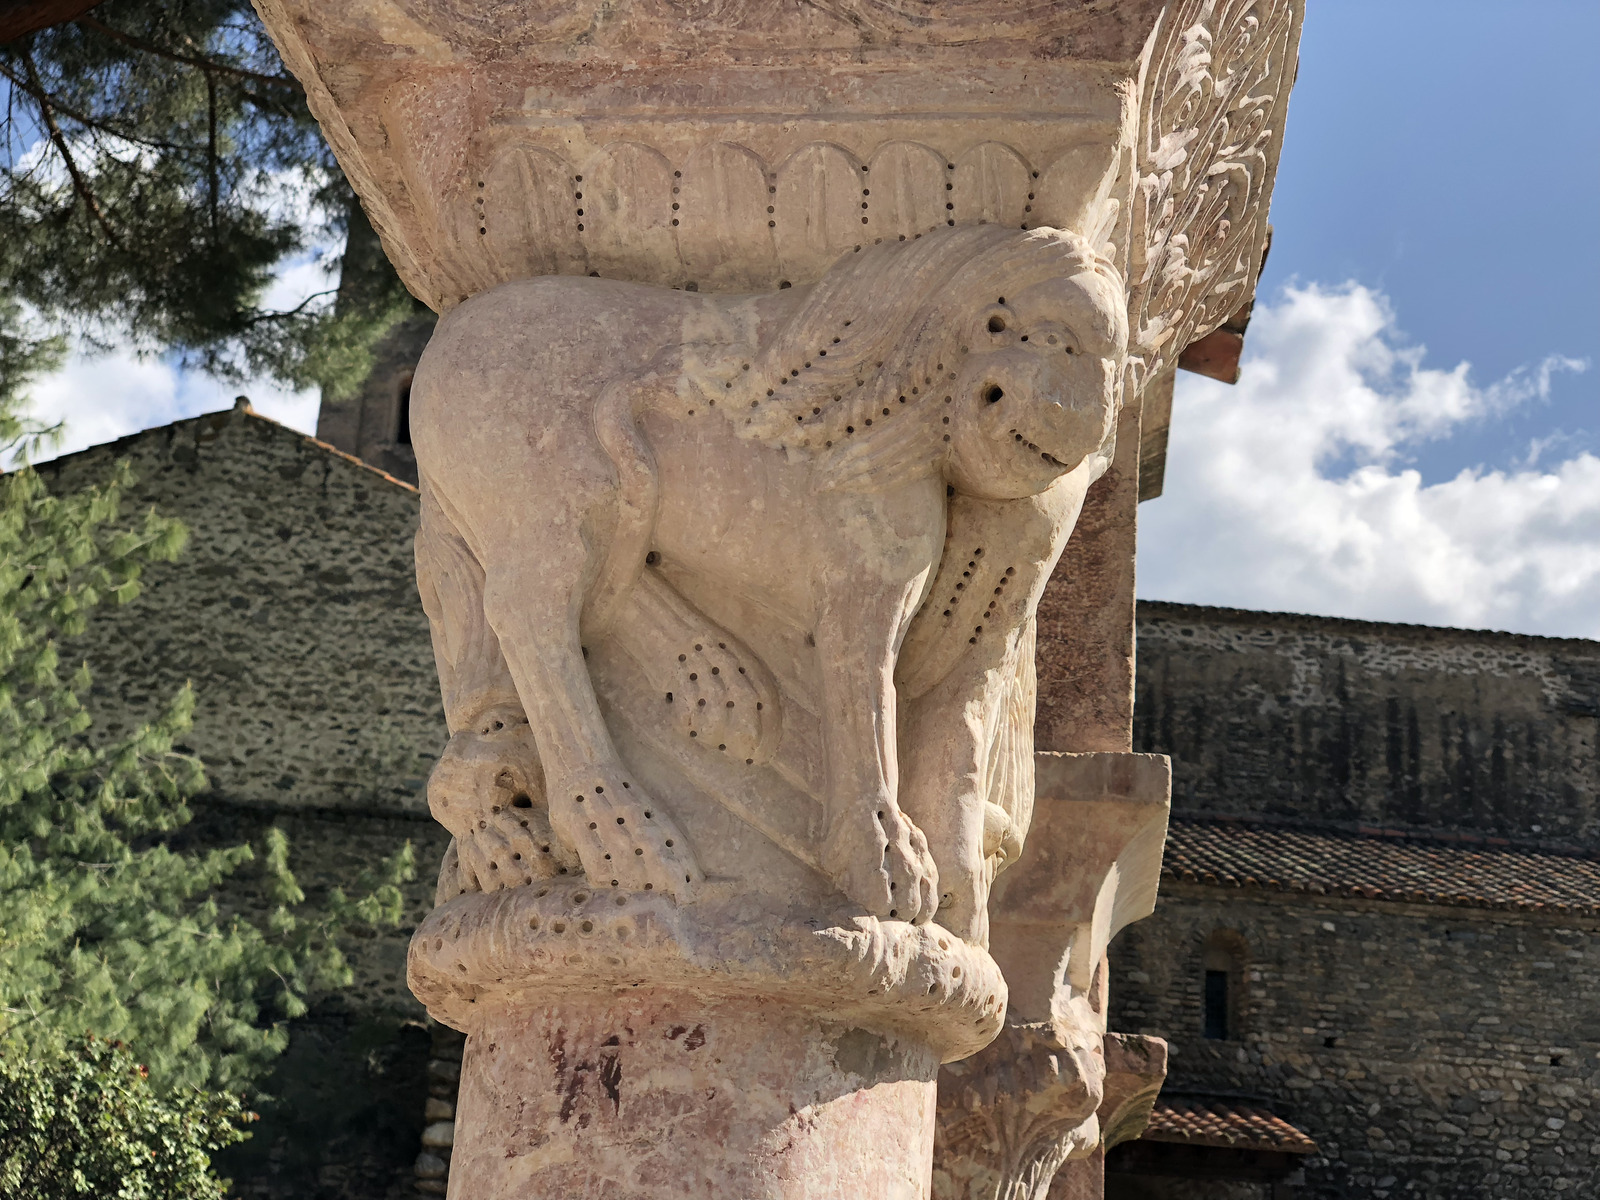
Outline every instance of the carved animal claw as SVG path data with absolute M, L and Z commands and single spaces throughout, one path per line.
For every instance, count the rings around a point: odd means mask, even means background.
M 559 837 L 575 850 L 587 877 L 596 888 L 608 886 L 637 891 L 662 891 L 685 903 L 704 877 L 685 838 L 671 817 L 619 768 L 593 767 L 567 778 L 551 798 L 551 821 Z
M 482 713 L 476 720 L 453 735 L 431 773 L 428 785 L 429 806 L 436 819 L 455 836 L 455 854 L 441 873 L 441 893 L 453 895 L 475 890 L 489 892 L 520 885 L 578 868 L 577 858 L 553 837 L 541 783 L 542 771 L 525 715 L 514 706 L 498 706 Z M 453 893 L 443 877 L 453 873 Z
M 876 807 L 870 805 L 836 820 L 823 846 L 823 861 L 841 890 L 875 917 L 922 924 L 932 919 L 937 909 L 938 873 L 923 833 L 890 801 L 880 801 Z

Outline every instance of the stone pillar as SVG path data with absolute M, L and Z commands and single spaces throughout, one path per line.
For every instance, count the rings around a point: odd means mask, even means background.
M 440 871 L 437 909 L 414 934 L 408 979 L 437 1020 L 468 1033 L 450 1165 L 450 1196 L 810 1198 L 928 1195 L 938 1066 L 976 1053 L 1002 1029 L 1008 989 L 989 947 L 989 888 L 1023 850 L 1034 809 L 1035 609 L 1093 483 L 1136 456 L 1138 396 L 1186 344 L 1237 310 L 1253 283 L 1298 23 L 1295 0 L 1126 0 L 1108 7 L 954 0 L 916 9 L 870 0 L 782 7 L 751 0 L 693 10 L 649 0 L 484 5 L 431 0 L 257 1 L 399 275 L 441 318 L 410 387 L 409 429 L 423 496 L 417 555 L 451 736 L 429 784 L 430 809 L 455 837 Z M 1105 930 L 1094 917 L 1072 959 L 1071 1005 L 1088 1005 Z
M 1020 862 L 997 881 L 991 900 L 991 950 L 1011 990 L 1006 1026 L 998 1039 L 973 1058 L 946 1065 L 940 1075 L 934 1193 L 941 1200 L 1044 1200 L 1063 1165 L 1101 1155 L 1108 1144 L 1139 1132 L 1129 1105 L 1130 1076 L 1137 1075 L 1145 1084 L 1144 1114 L 1159 1088 L 1161 1074 L 1148 1068 L 1154 1058 L 1164 1067 L 1165 1046 L 1140 1044 L 1146 1061 L 1133 1067 L 1140 1053 L 1106 1030 L 1107 944 L 1124 925 L 1153 911 L 1169 807 L 1170 767 L 1166 757 L 1152 755 L 1039 753 L 1036 757 L 1036 801 L 1028 843 Z

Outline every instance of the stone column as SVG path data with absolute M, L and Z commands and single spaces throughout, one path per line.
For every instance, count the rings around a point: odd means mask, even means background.
M 1124 1038 L 1106 1034 L 1107 945 L 1121 928 L 1153 911 L 1169 808 L 1170 768 L 1164 756 L 1107 753 L 1079 754 L 1036 754 L 1036 803 L 1028 844 L 1020 862 L 997 881 L 991 901 L 991 950 L 1011 990 L 1006 1025 L 1000 1036 L 977 1056 L 945 1066 L 940 1076 L 934 1194 L 942 1200 L 1044 1200 L 1063 1165 L 1102 1154 L 1107 1145 L 1137 1133 L 1143 1118 L 1130 1122 L 1130 1075 L 1143 1080 L 1145 1114 L 1161 1083 L 1147 1062 L 1130 1071 L 1139 1049 L 1164 1067 L 1165 1045 L 1130 1047 Z
M 969 1057 L 1002 1030 L 1008 990 L 989 947 L 989 888 L 1024 849 L 1034 805 L 1035 609 L 1093 483 L 1129 454 L 1139 393 L 1188 343 L 1238 309 L 1253 285 L 1298 18 L 1292 0 L 1131 0 L 1093 7 L 954 0 L 909 9 L 890 0 L 695 5 L 599 0 L 487 5 L 444 0 L 257 1 L 401 278 L 442 317 L 411 385 L 410 429 L 423 495 L 417 555 L 451 736 L 429 784 L 430 808 L 455 837 L 440 871 L 437 909 L 415 932 L 408 978 L 434 1017 L 468 1034 L 450 1164 L 450 1196 L 784 1199 L 928 1195 L 938 1064 Z

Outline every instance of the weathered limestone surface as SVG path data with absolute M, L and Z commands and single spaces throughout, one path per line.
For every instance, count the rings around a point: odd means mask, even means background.
M 989 955 L 990 888 L 1023 851 L 1034 810 L 1035 611 L 1094 483 L 1119 463 L 1118 481 L 1083 559 L 1101 563 L 1076 633 L 1111 669 L 1081 687 L 1097 728 L 1055 730 L 1061 748 L 1112 751 L 1099 792 L 1087 777 L 1060 781 L 1086 805 L 1087 846 L 1066 853 L 1013 970 L 1058 964 L 1012 997 L 1029 1033 L 1081 1056 L 1083 1127 L 1103 1098 L 1104 943 L 1152 901 L 1160 826 L 1094 808 L 1101 792 L 1165 813 L 1128 751 L 1132 540 L 1142 387 L 1248 300 L 1258 268 L 1300 17 L 1293 0 L 1134 0 L 1097 8 L 958 0 L 911 13 L 888 3 L 735 4 L 690 12 L 651 0 L 485 8 L 452 0 L 258 1 L 401 277 L 442 318 L 413 380 L 409 418 L 423 498 L 416 557 L 451 737 L 429 781 L 429 808 L 451 834 L 433 914 L 415 931 L 408 977 L 434 1016 L 469 1034 L 451 1164 L 451 1195 L 927 1196 L 937 1066 L 975 1053 L 1000 1031 L 1006 1004 L 1004 902 Z M 671 1029 L 705 1036 L 691 1063 Z M 1029 1174 L 1040 1195 L 1059 1155 Z
M 1146 1061 L 1131 1072 L 1124 1042 L 1106 1036 L 1107 946 L 1121 929 L 1154 910 L 1169 803 L 1169 764 L 1160 756 L 1119 753 L 1038 754 L 1036 807 L 1027 849 L 1018 865 L 996 882 L 990 948 L 1009 985 L 1007 1024 L 997 1041 L 964 1062 L 947 1064 L 941 1074 L 933 1194 L 943 1200 L 1044 1200 L 1063 1165 L 1098 1156 L 1117 1141 L 1136 1136 L 1158 1088 L 1164 1047 L 1142 1047 Z M 1143 1113 L 1133 1111 L 1142 1095 Z

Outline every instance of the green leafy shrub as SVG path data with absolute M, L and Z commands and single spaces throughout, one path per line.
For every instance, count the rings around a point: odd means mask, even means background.
M 410 844 L 354 881 L 354 897 L 336 888 L 324 904 L 309 905 L 290 868 L 287 838 L 275 827 L 260 842 L 193 851 L 176 848 L 171 835 L 191 820 L 189 804 L 206 786 L 201 762 L 174 747 L 191 720 L 195 697 L 183 688 L 156 719 L 122 739 L 95 739 L 84 700 L 91 682 L 86 665 L 69 669 L 59 660 L 58 638 L 80 632 L 97 606 L 134 599 L 144 565 L 177 557 L 186 538 L 181 524 L 150 511 L 130 519 L 121 512 L 131 470 L 124 462 L 101 485 L 57 495 L 27 466 L 0 476 L 0 1051 L 38 1058 L 71 1043 L 86 1031 L 132 1044 L 158 1090 L 247 1088 L 261 1076 L 287 1043 L 286 1021 L 305 1012 L 308 994 L 351 982 L 340 939 L 365 927 L 398 924 L 402 901 L 398 885 L 413 874 Z M 41 431 L 17 417 L 25 375 L 48 364 L 50 352 L 0 338 L 0 427 L 0 447 L 19 448 Z M 257 923 L 223 905 L 221 885 L 231 877 L 271 902 L 268 917 Z
M 254 1117 L 232 1093 L 178 1089 L 162 1094 L 151 1082 L 148 1072 L 122 1044 L 89 1037 L 69 1051 L 31 1057 L 13 1053 L 0 1055 L 0 1194 L 11 1200 L 65 1200 L 76 1197 L 119 1200 L 221 1200 L 228 1186 L 210 1171 L 210 1154 L 247 1137 L 241 1126 Z

